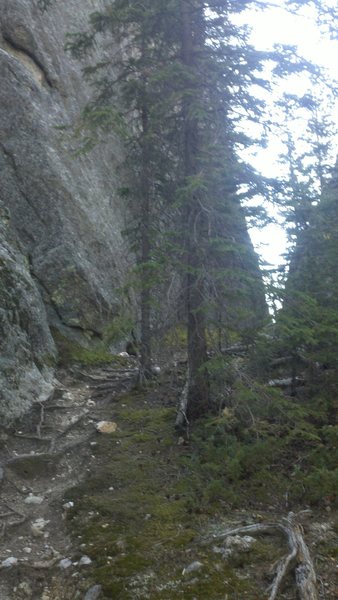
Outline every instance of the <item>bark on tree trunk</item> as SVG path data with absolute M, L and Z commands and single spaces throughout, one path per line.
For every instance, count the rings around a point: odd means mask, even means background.
M 205 217 L 199 203 L 199 193 L 197 188 L 196 193 L 192 193 L 186 198 L 183 214 L 185 233 L 185 296 L 186 300 L 188 369 L 187 414 L 188 419 L 201 417 L 209 407 L 209 387 L 208 376 L 206 367 L 207 357 L 204 286 L 203 275 L 202 251 L 205 226 Z M 183 166 L 183 173 L 186 184 L 193 178 L 198 176 L 198 157 L 200 153 L 199 124 L 194 112 L 194 95 L 191 89 L 185 98 L 183 106 L 183 139 L 184 143 Z M 187 70 L 196 75 L 196 82 L 198 76 L 195 62 L 197 33 L 193 28 L 191 4 L 185 0 L 182 3 L 182 61 Z
M 141 244 L 140 269 L 140 313 L 140 360 L 139 383 L 142 383 L 151 376 L 151 316 L 150 312 L 151 298 L 151 285 L 150 280 L 149 265 L 151 258 L 151 226 L 150 203 L 151 184 L 150 181 L 150 152 L 148 134 L 148 114 L 146 106 L 142 106 L 141 110 L 142 132 L 142 146 L 141 150 L 142 154 L 141 175 L 141 217 L 140 222 Z

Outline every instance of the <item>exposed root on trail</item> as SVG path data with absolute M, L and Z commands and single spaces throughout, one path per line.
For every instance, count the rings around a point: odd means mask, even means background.
M 299 517 L 308 511 L 303 511 L 297 515 L 291 512 L 279 522 L 262 524 L 256 524 L 235 528 L 213 537 L 224 538 L 234 535 L 249 534 L 270 534 L 280 530 L 287 539 L 289 549 L 289 553 L 278 562 L 275 567 L 275 576 L 271 585 L 268 590 L 269 594 L 268 600 L 276 600 L 286 577 L 292 568 L 294 570 L 296 585 L 300 600 L 318 600 L 318 596 L 316 584 L 316 576 L 312 560 L 307 546 L 304 540 L 302 527 L 299 521 Z
M 5 518 L 6 517 L 11 517 L 16 516 L 20 517 L 13 521 L 8 521 L 4 522 L 1 528 L 0 535 L 0 539 L 5 538 L 8 527 L 9 528 L 21 525 L 26 522 L 28 517 L 16 509 L 8 505 L 6 502 L 2 501 L 4 505 L 10 512 L 1 514 L 1 517 Z
M 181 393 L 180 398 L 178 410 L 175 423 L 175 429 L 180 430 L 189 427 L 189 422 L 187 416 L 188 401 L 189 381 L 189 369 L 187 372 L 186 381 L 183 389 Z

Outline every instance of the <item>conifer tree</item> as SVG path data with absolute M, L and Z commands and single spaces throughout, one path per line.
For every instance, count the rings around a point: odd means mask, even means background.
M 320 103 L 314 95 L 308 94 L 301 98 L 292 97 L 287 99 L 289 128 L 286 134 L 286 151 L 284 158 L 288 166 L 288 175 L 284 187 L 284 203 L 289 230 L 290 244 L 287 278 L 283 292 L 283 309 L 277 314 L 277 331 L 281 352 L 291 357 L 290 366 L 293 382 L 301 368 L 306 364 L 313 365 L 319 362 L 327 365 L 332 361 L 333 347 L 337 341 L 337 330 L 334 324 L 338 316 L 333 298 L 338 281 L 334 275 L 338 249 L 336 241 L 337 218 L 335 190 L 335 172 L 330 165 L 333 159 L 332 144 L 336 128 L 325 113 L 324 101 Z M 300 107 L 302 111 L 302 118 L 305 122 L 304 131 L 300 145 L 303 150 L 297 152 L 297 144 L 293 138 L 292 127 L 292 120 L 296 118 Z
M 245 183 L 247 196 L 253 195 L 257 189 L 257 177 L 250 176 L 238 157 L 238 149 L 254 143 L 244 132 L 244 122 L 250 120 L 257 124 L 262 118 L 265 103 L 253 96 L 253 85 L 269 89 L 269 76 L 262 76 L 265 61 L 274 62 L 276 74 L 283 76 L 303 70 L 304 66 L 292 49 L 283 48 L 283 52 L 258 52 L 248 44 L 246 31 L 233 24 L 232 15 L 256 4 L 255 0 L 231 2 L 192 0 L 150 1 L 113 0 L 103 12 L 92 13 L 89 30 L 69 37 L 67 47 L 79 57 L 92 48 L 99 35 L 110 35 L 114 42 L 112 53 L 102 63 L 86 68 L 84 73 L 93 79 L 96 91 L 93 100 L 84 111 L 82 123 L 94 133 L 111 127 L 118 130 L 122 121 L 127 143 L 133 150 L 133 174 L 134 184 L 131 194 L 140 203 L 140 224 L 139 269 L 141 277 L 141 372 L 146 375 L 150 366 L 150 320 L 154 219 L 156 203 L 164 206 L 178 229 L 176 255 L 171 258 L 180 272 L 183 283 L 187 331 L 188 377 L 186 418 L 195 418 L 203 414 L 210 405 L 208 378 L 206 332 L 211 297 L 210 290 L 218 290 L 212 300 L 219 302 L 221 289 L 229 285 L 224 273 L 234 267 L 229 257 L 235 252 L 241 255 L 238 242 L 220 232 L 217 215 L 222 213 L 225 224 L 235 206 L 240 207 L 240 186 Z M 224 283 L 214 286 L 215 280 L 221 281 L 222 262 Z M 89 149 L 93 141 L 90 136 L 85 141 Z M 211 259 L 218 253 L 218 261 Z

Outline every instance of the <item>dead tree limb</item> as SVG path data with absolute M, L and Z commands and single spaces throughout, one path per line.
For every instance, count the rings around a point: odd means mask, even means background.
M 300 600 L 318 600 L 318 595 L 316 585 L 316 576 L 312 560 L 307 546 L 304 540 L 301 526 L 297 521 L 297 515 L 291 512 L 288 516 L 284 518 L 279 522 L 275 522 L 264 524 L 255 524 L 236 528 L 212 537 L 222 539 L 232 535 L 251 534 L 261 534 L 272 533 L 276 530 L 282 532 L 287 539 L 290 552 L 277 563 L 276 572 L 274 579 L 268 590 L 269 594 L 268 600 L 275 600 L 287 575 L 291 569 L 294 569 L 297 588 Z

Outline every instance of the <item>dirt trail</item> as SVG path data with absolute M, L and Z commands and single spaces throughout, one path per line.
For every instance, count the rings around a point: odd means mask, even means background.
M 78 574 L 69 581 L 65 559 L 75 561 L 82 558 L 76 552 L 68 535 L 65 521 L 69 508 L 63 497 L 65 491 L 85 477 L 91 469 L 92 455 L 91 451 L 97 435 L 96 424 L 102 419 L 109 419 L 110 411 L 109 403 L 114 396 L 130 386 L 135 376 L 136 368 L 131 358 L 127 364 L 93 370 L 77 369 L 70 373 L 62 372 L 58 374 L 57 385 L 53 396 L 44 404 L 36 404 L 24 418 L 9 429 L 0 429 L 0 582 L 0 600 L 54 600 L 60 597 L 58 590 L 69 588 L 69 598 L 82 598 L 81 575 L 87 565 L 79 566 Z

